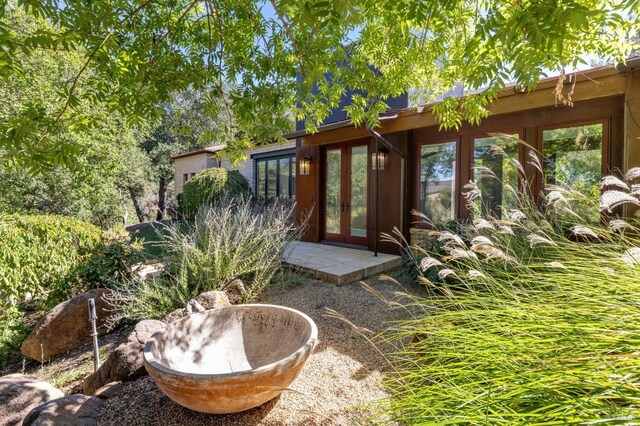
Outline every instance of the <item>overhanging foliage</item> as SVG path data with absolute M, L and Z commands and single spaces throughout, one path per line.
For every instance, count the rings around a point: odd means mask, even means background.
M 476 1 L 464 0 L 438 1 L 346 0 L 341 2 L 285 0 L 267 2 L 250 0 L 120 0 L 94 2 L 47 0 L 4 1 L 2 12 L 19 7 L 54 24 L 56 29 L 37 31 L 26 36 L 16 34 L 8 20 L 0 22 L 0 74 L 7 77 L 20 72 L 20 54 L 37 55 L 43 48 L 76 52 L 84 58 L 57 95 L 55 113 L 42 115 L 35 109 L 25 116 L 19 133 L 3 123 L 0 147 L 13 145 L 40 147 L 50 138 L 58 126 L 75 123 L 75 107 L 85 101 L 105 103 L 135 122 L 154 114 L 158 105 L 169 101 L 175 90 L 206 90 L 213 94 L 211 110 L 227 109 L 241 137 L 229 135 L 230 141 L 266 141 L 276 139 L 292 125 L 288 112 L 297 105 L 296 115 L 312 131 L 337 105 L 347 88 L 356 90 L 347 113 L 354 122 L 376 125 L 387 98 L 414 89 L 417 100 L 430 101 L 460 84 L 465 92 L 478 94 L 443 103 L 434 111 L 445 127 L 457 126 L 464 120 L 476 122 L 487 114 L 486 107 L 499 89 L 510 81 L 531 89 L 545 70 L 554 71 L 569 70 L 590 56 L 606 62 L 621 61 L 630 54 L 639 23 L 638 0 L 513 1 L 509 0 Z M 73 146 L 59 146 L 63 152 Z

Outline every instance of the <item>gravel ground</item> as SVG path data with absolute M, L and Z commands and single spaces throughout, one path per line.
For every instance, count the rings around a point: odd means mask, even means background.
M 100 424 L 115 425 L 330 425 L 370 424 L 369 414 L 361 407 L 369 403 L 385 399 L 387 395 L 381 385 L 383 375 L 388 366 L 382 355 L 347 323 L 327 315 L 326 307 L 335 310 L 360 327 L 364 327 L 374 332 L 381 331 L 386 322 L 401 319 L 408 313 L 401 309 L 393 309 L 357 284 L 338 286 L 308 279 L 290 279 L 286 284 L 274 285 L 267 289 L 259 302 L 288 306 L 305 312 L 316 322 L 319 332 L 319 343 L 297 380 L 278 398 L 250 411 L 231 415 L 207 415 L 191 411 L 174 403 L 161 393 L 148 376 L 125 385 L 123 391 L 105 402 L 101 411 Z M 365 282 L 386 297 L 394 300 L 393 292 L 401 289 L 389 280 L 379 277 L 372 277 Z

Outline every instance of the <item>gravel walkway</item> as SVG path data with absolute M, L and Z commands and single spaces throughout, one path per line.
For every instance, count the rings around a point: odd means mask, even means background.
M 305 312 L 316 322 L 319 332 L 319 343 L 297 380 L 279 398 L 253 410 L 233 415 L 207 415 L 191 411 L 174 403 L 160 392 L 148 376 L 126 385 L 123 393 L 104 402 L 99 424 L 110 425 L 277 425 L 336 425 L 369 424 L 368 414 L 361 406 L 388 397 L 381 385 L 382 375 L 388 366 L 384 358 L 361 336 L 343 321 L 326 315 L 326 308 L 333 309 L 348 318 L 357 325 L 376 332 L 381 330 L 385 322 L 401 319 L 407 313 L 401 309 L 392 309 L 356 283 L 340 287 L 315 280 L 293 280 L 294 282 L 272 286 L 263 295 L 260 302 L 288 306 Z M 374 277 L 367 280 L 368 284 L 386 297 L 393 299 L 393 292 L 400 290 L 398 285 L 384 279 Z

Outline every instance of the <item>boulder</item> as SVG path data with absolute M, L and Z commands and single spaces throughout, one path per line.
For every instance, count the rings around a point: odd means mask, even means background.
M 239 279 L 235 279 L 228 283 L 225 287 L 225 291 L 229 299 L 232 304 L 236 304 L 241 303 L 243 299 L 246 292 L 243 282 Z
M 205 310 L 219 309 L 231 306 L 229 299 L 227 295 L 224 291 L 210 291 L 201 294 L 195 298 L 196 302 L 200 303 Z
M 128 336 L 127 341 L 130 342 L 136 342 L 144 346 L 154 333 L 163 328 L 166 324 L 161 321 L 157 320 L 144 320 L 137 323 L 132 333 Z
M 19 374 L 12 374 L 6 376 L 0 377 L 0 424 L 5 425 L 16 425 L 20 424 L 25 416 L 34 408 L 50 400 L 64 396 L 63 392 L 47 382 L 41 381 L 35 378 Z
M 199 305 L 205 310 L 219 309 L 231 306 L 231 304 L 227 295 L 224 291 L 210 291 L 201 294 L 189 302 L 187 308 L 180 308 L 175 310 L 163 318 L 162 322 L 170 323 L 187 316 L 190 314 L 189 310 L 192 310 Z M 196 313 L 200 309 L 195 309 Z
M 76 394 L 49 401 L 32 409 L 24 419 L 23 426 L 42 426 L 46 425 L 85 426 L 97 425 L 101 407 L 103 400 L 99 398 L 86 396 L 80 394 Z
M 98 370 L 87 377 L 83 383 L 83 392 L 87 395 L 94 395 L 102 387 L 108 383 L 122 381 L 129 381 L 134 380 L 146 374 L 143 355 L 144 345 L 151 335 L 165 326 L 165 323 L 155 320 L 144 320 L 137 324 L 125 343 L 121 344 L 113 351 L 109 355 L 106 361 L 102 364 Z
M 184 308 L 180 308 L 173 311 L 167 315 L 162 319 L 163 322 L 168 324 L 178 320 L 187 316 L 188 316 L 188 311 Z
M 150 278 L 155 278 L 159 277 L 163 275 L 165 270 L 165 265 L 159 261 L 148 261 L 134 265 L 132 269 L 135 271 L 138 277 L 142 282 Z
M 96 310 L 98 319 L 96 323 L 97 330 L 99 335 L 106 334 L 109 330 L 107 321 L 112 312 L 112 308 L 107 299 L 111 291 L 106 289 L 94 289 L 61 303 L 48 312 L 44 318 L 37 324 L 32 332 L 22 343 L 21 351 L 24 355 L 40 362 L 44 362 L 59 354 L 67 352 L 78 347 L 92 339 L 87 301 L 91 298 L 95 299 Z

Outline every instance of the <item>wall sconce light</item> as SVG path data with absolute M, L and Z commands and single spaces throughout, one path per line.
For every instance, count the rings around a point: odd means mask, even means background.
M 310 174 L 310 170 L 311 164 L 313 160 L 312 157 L 305 157 L 300 161 L 299 166 L 299 174 L 302 175 L 308 175 Z
M 371 158 L 372 170 L 384 170 L 385 168 L 386 159 L 387 155 L 387 150 L 381 147 L 378 151 L 374 152 L 371 154 Z

